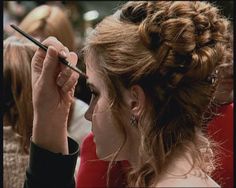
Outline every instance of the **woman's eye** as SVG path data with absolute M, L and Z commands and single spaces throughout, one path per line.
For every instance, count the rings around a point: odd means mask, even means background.
M 93 99 L 98 96 L 98 93 L 92 90 L 91 92 L 92 96 L 92 100 Z
M 92 95 L 96 95 L 96 92 L 93 90 L 90 91 Z
M 91 91 L 91 95 L 90 104 L 91 105 L 95 104 L 98 99 L 98 93 L 94 91 Z

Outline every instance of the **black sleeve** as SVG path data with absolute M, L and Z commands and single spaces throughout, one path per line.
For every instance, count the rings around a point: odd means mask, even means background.
M 68 137 L 69 153 L 68 155 L 64 155 L 57 153 L 53 153 L 38 146 L 32 142 L 30 148 L 30 155 L 29 166 L 26 171 L 26 177 L 24 185 L 24 188 L 75 188 L 74 173 L 77 159 L 79 152 L 79 146 L 75 141 Z

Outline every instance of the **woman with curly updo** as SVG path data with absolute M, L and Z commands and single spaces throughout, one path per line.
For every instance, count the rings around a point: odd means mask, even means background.
M 86 45 L 83 51 L 86 65 L 87 82 L 93 96 L 85 116 L 92 124 L 93 139 L 96 145 L 96 154 L 100 160 L 111 161 L 107 174 L 117 161 L 126 160 L 130 163 L 130 169 L 127 170 L 126 177 L 128 187 L 220 187 L 210 176 L 215 166 L 213 145 L 202 130 L 208 119 L 209 111 L 218 81 L 218 66 L 228 61 L 232 61 L 232 47 L 230 22 L 220 14 L 216 7 L 207 2 L 181 1 L 146 1 L 144 2 L 129 2 L 122 6 L 115 14 L 105 18 L 95 29 L 88 38 Z M 47 53 L 38 48 L 32 60 L 32 81 L 34 114 L 33 133 L 31 145 L 31 157 L 25 187 L 74 187 L 75 183 L 73 178 L 75 162 L 78 152 L 78 145 L 71 139 L 67 137 L 66 128 L 71 99 L 79 75 L 58 63 L 58 55 L 65 58 L 73 64 L 77 63 L 77 55 L 72 52 L 63 53 L 64 47 L 56 38 L 50 37 L 43 41 L 43 44 L 49 47 Z M 47 160 L 47 168 L 42 164 Z M 106 185 L 110 186 L 109 177 Z

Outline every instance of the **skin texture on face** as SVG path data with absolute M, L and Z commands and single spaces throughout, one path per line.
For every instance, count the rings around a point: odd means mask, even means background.
M 116 121 L 114 120 L 110 106 L 107 89 L 105 84 L 98 72 L 98 67 L 93 62 L 95 59 L 91 56 L 89 56 L 86 61 L 86 73 L 88 77 L 87 83 L 92 93 L 92 97 L 89 108 L 85 115 L 86 119 L 92 122 L 92 131 L 94 135 L 94 141 L 96 145 L 96 153 L 100 159 L 109 160 L 110 158 L 105 158 L 107 157 L 117 151 L 122 144 L 124 139 L 124 136 L 122 132 L 119 128 Z

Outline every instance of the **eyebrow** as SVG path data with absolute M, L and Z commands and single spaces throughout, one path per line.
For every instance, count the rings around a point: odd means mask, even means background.
M 91 83 L 87 81 L 86 80 L 86 85 L 89 87 L 96 89 L 96 86 L 95 86 Z

